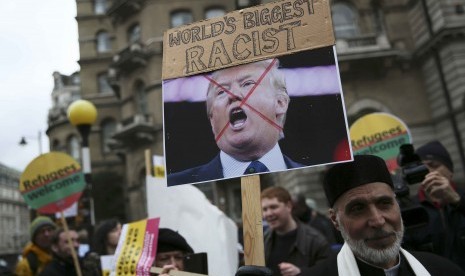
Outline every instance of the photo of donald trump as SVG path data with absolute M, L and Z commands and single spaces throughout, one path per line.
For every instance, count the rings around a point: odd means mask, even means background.
M 170 168 L 170 160 L 168 157 L 166 167 L 168 172 L 167 179 L 169 186 L 190 183 L 201 182 L 258 173 L 282 171 L 309 166 L 284 154 L 278 142 L 285 137 L 284 130 L 287 114 L 291 100 L 287 90 L 286 77 L 278 59 L 267 59 L 232 67 L 222 69 L 197 77 L 203 80 L 203 86 L 197 83 L 185 84 L 183 86 L 195 87 L 206 92 L 204 105 L 213 139 L 219 151 L 208 161 L 198 165 L 174 172 Z M 169 133 L 165 133 L 166 143 L 176 139 Z M 164 86 L 165 96 L 171 85 L 169 84 Z M 185 89 L 177 86 L 177 91 L 185 91 Z M 192 158 L 193 156 L 185 155 L 184 158 Z M 193 120 L 185 119 L 194 125 Z

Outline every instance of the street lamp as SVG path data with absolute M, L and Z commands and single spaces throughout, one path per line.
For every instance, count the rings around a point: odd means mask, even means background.
M 42 136 L 41 131 L 38 131 L 38 135 L 37 137 L 23 136 L 21 138 L 19 145 L 24 146 L 26 146 L 28 143 L 26 139 L 31 139 L 36 140 L 38 141 L 39 149 L 39 155 L 42 155 L 43 151 L 42 150 Z
M 94 206 L 93 198 L 91 193 L 92 189 L 91 172 L 91 163 L 89 146 L 88 137 L 89 136 L 92 124 L 94 123 L 97 117 L 97 110 L 95 106 L 89 101 L 80 99 L 75 101 L 68 107 L 67 112 L 67 116 L 72 125 L 76 126 L 81 136 L 82 140 L 82 166 L 86 181 L 87 185 L 86 189 L 83 196 L 84 200 L 89 200 L 90 214 L 90 219 L 91 225 L 95 225 L 95 221 Z

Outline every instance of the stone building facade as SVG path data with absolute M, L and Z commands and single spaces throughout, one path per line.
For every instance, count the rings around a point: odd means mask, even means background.
M 29 210 L 20 193 L 18 188 L 19 186 L 20 172 L 4 165 L 0 163 L 0 259 L 2 259 L 12 266 L 16 263 L 17 257 L 21 252 L 23 247 L 29 240 L 29 233 L 28 229 L 29 223 Z
M 163 154 L 161 84 L 162 36 L 165 29 L 215 16 L 240 8 L 270 1 L 224 0 L 157 0 L 77 0 L 77 19 L 79 28 L 81 97 L 95 103 L 99 113 L 97 122 L 93 125 L 90 140 L 94 185 L 94 196 L 122 212 L 101 211 L 97 218 L 116 214 L 127 220 L 145 218 L 145 175 L 144 150 L 150 149 L 153 154 Z M 452 154 L 456 169 L 455 177 L 458 183 L 464 183 L 464 146 L 465 112 L 464 108 L 465 82 L 465 0 L 390 0 L 333 0 L 331 4 L 339 65 L 349 125 L 362 115 L 373 112 L 386 112 L 398 117 L 409 126 L 415 147 L 433 139 L 441 140 Z M 320 167 L 262 176 L 262 185 L 284 185 L 293 193 L 302 193 L 314 199 L 319 209 L 326 208 L 321 182 L 325 167 Z M 235 219 L 240 219 L 240 188 L 238 179 L 199 185 L 211 200 Z M 52 125 L 49 132 L 52 149 L 55 135 L 65 139 Z M 77 134 L 70 126 L 62 126 L 60 131 Z
M 451 153 L 455 166 L 454 177 L 460 187 L 464 187 L 464 163 L 465 107 L 465 43 L 465 1 L 404 0 L 386 1 L 332 1 L 332 13 L 342 85 L 349 126 L 358 118 L 372 112 L 384 112 L 394 115 L 406 123 L 411 133 L 414 147 L 418 147 L 427 142 L 434 139 L 440 140 Z M 302 193 L 316 201 L 319 208 L 323 210 L 327 207 L 321 187 L 325 167 L 278 174 L 273 178 L 276 183 L 287 183 L 288 188 L 294 193 Z M 415 184 L 411 192 L 419 187 Z

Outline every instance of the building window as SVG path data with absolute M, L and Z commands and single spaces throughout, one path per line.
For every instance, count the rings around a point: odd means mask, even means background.
M 59 140 L 55 139 L 54 139 L 52 143 L 51 150 L 52 151 L 59 151 L 60 149 L 60 144 Z
M 97 33 L 97 51 L 98 53 L 102 53 L 107 52 L 111 50 L 111 45 L 110 36 L 108 32 L 104 31 L 101 31 Z
M 75 85 L 79 85 L 80 83 L 80 75 L 77 73 L 76 73 L 71 76 L 72 80 L 72 84 Z
M 223 8 L 215 7 L 217 8 L 210 8 L 205 11 L 205 18 L 208 19 L 216 17 L 219 17 L 225 15 L 226 12 L 225 11 Z
M 98 88 L 98 92 L 101 93 L 108 93 L 112 92 L 112 90 L 108 82 L 108 77 L 107 73 L 101 73 L 97 75 Z
M 71 156 L 72 157 L 79 162 L 80 162 L 80 143 L 78 137 L 73 135 L 68 138 L 67 145 L 67 150 L 68 152 Z
M 347 38 L 354 37 L 359 35 L 358 20 L 358 15 L 354 7 L 348 3 L 342 2 L 338 2 L 332 6 L 332 17 L 334 28 L 336 38 Z
M 188 24 L 193 22 L 193 16 L 191 12 L 186 10 L 179 10 L 181 11 L 176 11 L 171 14 L 171 27 L 177 27 L 179 26 Z
M 108 141 L 109 141 L 116 130 L 116 124 L 115 120 L 111 119 L 108 119 L 103 122 L 101 127 L 102 133 L 101 137 L 102 139 L 102 149 L 104 153 L 107 153 L 111 151 L 111 150 L 108 145 Z
M 141 29 L 139 24 L 134 24 L 128 29 L 127 34 L 129 44 L 136 43 L 134 42 L 139 42 L 141 38 Z
M 71 92 L 71 101 L 69 102 L 74 102 L 76 100 L 81 99 L 80 91 L 75 91 Z
M 105 14 L 105 13 L 107 9 L 107 0 L 95 0 L 94 3 L 94 10 L 95 14 Z
M 148 113 L 147 100 L 147 93 L 145 90 L 145 86 L 143 82 L 141 81 L 137 81 L 134 87 L 136 97 L 136 101 L 137 109 L 140 114 L 146 114 Z

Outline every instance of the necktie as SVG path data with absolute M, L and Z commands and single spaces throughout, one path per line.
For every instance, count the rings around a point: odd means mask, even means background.
M 259 161 L 254 161 L 249 164 L 249 165 L 246 169 L 244 173 L 245 174 L 250 174 L 264 172 L 269 172 L 269 170 L 264 164 Z

